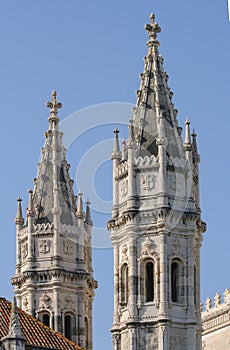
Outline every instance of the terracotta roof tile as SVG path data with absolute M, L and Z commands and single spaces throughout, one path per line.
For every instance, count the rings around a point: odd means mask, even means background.
M 18 307 L 18 312 L 19 316 L 21 331 L 26 341 L 26 344 L 35 346 L 55 349 L 78 350 L 83 350 L 80 347 L 60 334 L 56 332 L 31 316 L 19 308 Z M 11 303 L 4 298 L 0 298 L 0 339 L 7 336 L 9 328 L 10 321 L 11 307 Z

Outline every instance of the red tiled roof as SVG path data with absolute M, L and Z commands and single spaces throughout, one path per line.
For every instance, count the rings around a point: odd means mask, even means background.
M 21 331 L 25 339 L 27 345 L 33 345 L 31 346 L 50 348 L 55 349 L 78 350 L 83 349 L 60 334 L 54 331 L 19 308 L 18 309 L 19 319 L 20 323 Z M 12 307 L 11 303 L 4 298 L 0 298 L 0 339 L 8 335 L 9 326 L 10 322 L 11 308 Z

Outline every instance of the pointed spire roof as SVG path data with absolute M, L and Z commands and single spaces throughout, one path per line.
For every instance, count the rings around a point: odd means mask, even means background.
M 73 191 L 73 182 L 70 178 L 69 171 L 70 166 L 67 162 L 65 157 L 66 151 L 62 142 L 62 137 L 63 133 L 60 131 L 58 123 L 60 119 L 57 117 L 58 111 L 63 105 L 57 101 L 57 95 L 56 91 L 52 91 L 52 100 L 46 104 L 50 109 L 50 113 L 48 120 L 50 124 L 47 132 L 45 133 L 46 137 L 45 144 L 42 150 L 41 159 L 38 165 L 38 173 L 35 182 L 33 194 L 31 194 L 31 199 L 35 213 L 35 223 L 52 223 L 54 213 L 60 216 L 60 223 L 64 224 L 75 225 L 76 215 L 76 208 L 75 197 Z
M 119 131 L 117 127 L 115 127 L 114 132 L 114 143 L 112 155 L 112 159 L 120 159 L 121 157 L 120 151 L 119 140 Z
M 167 146 L 166 151 L 168 156 L 179 157 L 179 158 L 184 156 L 183 147 L 177 120 L 177 111 L 174 107 L 172 100 L 173 93 L 171 91 L 168 85 L 168 76 L 163 67 L 163 59 L 158 50 L 160 44 L 157 39 L 157 35 L 162 30 L 156 22 L 154 14 L 150 14 L 150 24 L 144 25 L 149 37 L 149 41 L 147 42 L 148 50 L 147 56 L 144 59 L 144 72 L 140 75 L 141 79 L 140 88 L 137 92 L 137 103 L 134 109 L 135 131 L 135 139 L 139 146 L 139 153 L 142 155 L 148 154 L 150 155 L 154 153 L 155 157 L 158 153 L 158 149 L 156 140 L 158 136 L 159 132 L 158 128 L 159 124 L 159 119 L 160 113 L 162 113 L 164 121 L 165 136 L 167 140 Z
M 12 337 L 23 338 L 21 331 L 19 319 L 17 307 L 16 297 L 14 296 L 12 303 L 11 314 L 10 319 L 10 323 L 9 328 L 8 337 Z
M 194 162 L 199 163 L 200 161 L 200 156 L 198 151 L 197 140 L 197 135 L 195 131 L 195 129 L 193 129 L 192 138 L 192 144 L 193 154 L 193 158 Z
M 15 220 L 15 224 L 18 225 L 23 225 L 24 223 L 24 221 L 22 213 L 22 209 L 21 205 L 22 199 L 21 201 L 20 195 L 17 200 L 18 205 L 17 208 L 17 212 Z

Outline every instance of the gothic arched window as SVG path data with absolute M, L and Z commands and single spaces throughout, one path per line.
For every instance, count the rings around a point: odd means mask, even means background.
M 72 320 L 70 315 L 65 315 L 64 320 L 64 327 L 65 337 L 71 340 L 72 326 Z
M 49 327 L 50 327 L 50 315 L 48 313 L 44 313 L 42 316 L 42 323 Z
M 180 269 L 179 264 L 177 261 L 173 261 L 171 265 L 171 296 L 172 302 L 178 303 L 179 301 L 179 267 Z
M 144 273 L 145 281 L 145 300 L 146 302 L 150 302 L 154 301 L 154 265 L 152 261 L 149 261 L 145 263 L 145 275 Z
M 128 266 L 129 265 L 125 264 L 121 267 L 121 303 L 126 304 L 128 303 Z

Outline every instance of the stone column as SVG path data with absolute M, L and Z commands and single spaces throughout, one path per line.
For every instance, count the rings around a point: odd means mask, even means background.
M 119 324 L 119 284 L 119 247 L 120 246 L 116 245 L 114 247 L 114 313 L 113 324 L 115 325 Z
M 168 283 L 167 262 L 167 238 L 166 234 L 163 230 L 160 234 L 160 298 L 159 313 L 159 317 L 163 319 L 168 316 Z
M 58 287 L 54 287 L 53 290 L 54 309 L 54 330 L 57 332 L 61 332 L 61 323 L 60 314 L 59 301 L 60 303 L 59 296 L 59 289 Z
M 129 312 L 130 318 L 134 318 L 134 320 L 137 316 L 137 255 L 136 238 L 134 237 L 130 237 L 129 240 L 129 248 L 128 246 L 129 252 L 129 302 Z
M 159 328 L 159 350 L 170 350 L 169 343 L 169 338 L 168 329 L 167 325 L 163 325 L 163 323 Z M 185 349 L 187 350 L 187 348 Z
M 79 315 L 78 325 L 79 329 L 78 330 L 79 338 L 79 346 L 84 348 L 85 346 L 85 315 L 84 298 L 84 294 L 82 293 L 78 295 L 78 317 Z
M 35 289 L 33 287 L 29 287 L 27 288 L 28 294 L 28 300 L 29 304 L 28 302 L 29 305 L 28 312 L 31 316 L 35 317 L 34 301 L 34 295 Z
M 195 322 L 195 315 L 194 296 L 194 254 L 193 239 L 193 235 L 190 235 L 190 237 L 188 237 L 187 250 L 187 277 L 188 275 L 187 282 L 187 288 L 188 288 L 187 292 L 188 314 L 188 318 L 190 322 Z
M 133 327 L 129 329 L 129 350 L 139 350 L 137 349 L 136 334 L 136 329 Z

